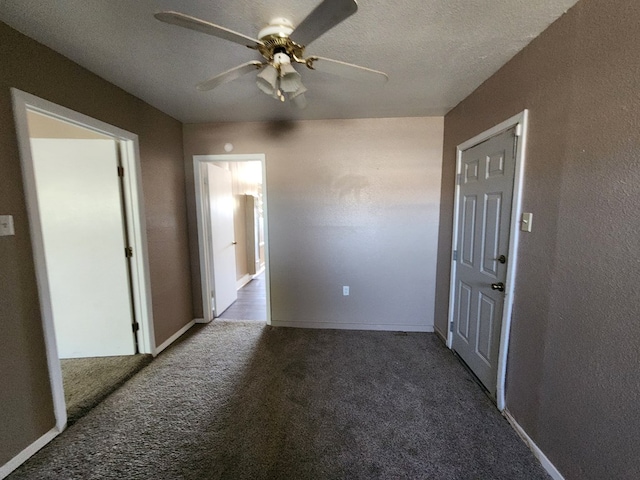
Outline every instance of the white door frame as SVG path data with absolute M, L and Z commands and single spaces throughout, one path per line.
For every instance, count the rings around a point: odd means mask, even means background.
M 27 112 L 32 111 L 111 137 L 119 143 L 121 159 L 125 172 L 123 179 L 124 199 L 129 238 L 134 254 L 131 260 L 132 295 L 135 317 L 140 326 L 137 335 L 139 349 L 141 353 L 155 354 L 156 349 L 153 324 L 149 268 L 139 155 L 138 136 L 126 131 L 17 89 L 12 88 L 13 105 L 28 215 L 44 334 L 48 366 L 53 398 L 56 427 L 60 432 L 66 427 L 67 418 L 61 370 L 57 349 L 50 293 L 46 268 L 43 237 L 38 204 L 34 167 L 28 125 Z
M 270 285 L 268 226 L 268 211 L 265 154 L 226 154 L 224 155 L 193 155 L 193 161 L 196 209 L 198 237 L 200 274 L 202 299 L 203 319 L 196 319 L 196 323 L 207 323 L 213 320 L 211 297 L 212 288 L 211 279 L 212 264 L 213 260 L 207 247 L 210 243 L 210 230 L 207 226 L 204 213 L 207 208 L 207 199 L 204 181 L 205 177 L 203 170 L 205 163 L 228 162 L 260 161 L 262 165 L 262 181 L 265 257 L 266 316 L 268 325 L 271 325 Z
M 522 195 L 527 134 L 528 110 L 524 111 L 457 146 L 456 179 L 462 172 L 462 156 L 463 152 L 515 126 L 518 139 L 515 160 L 515 167 L 508 254 L 507 274 L 505 285 L 505 300 L 502 318 L 497 375 L 497 407 L 501 412 L 506 408 L 505 385 L 513 299 L 514 285 L 516 276 L 517 260 L 517 248 L 519 239 Z M 449 301 L 447 346 L 452 350 L 453 336 L 452 327 L 454 319 L 455 288 L 456 282 L 455 271 L 455 261 L 452 256 L 450 273 L 451 272 Z M 460 185 L 456 182 L 454 201 L 454 208 L 452 246 L 452 252 L 456 250 L 458 235 Z

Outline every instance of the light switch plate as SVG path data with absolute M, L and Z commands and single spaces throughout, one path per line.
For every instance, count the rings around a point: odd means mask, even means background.
M 532 220 L 533 213 L 522 213 L 521 224 L 521 230 L 525 232 L 531 232 Z
M 10 236 L 15 235 L 14 225 L 13 220 L 13 216 L 9 215 L 0 215 L 0 236 Z

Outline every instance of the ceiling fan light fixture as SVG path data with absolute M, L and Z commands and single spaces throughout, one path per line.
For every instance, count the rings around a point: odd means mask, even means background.
M 285 100 L 285 97 L 283 93 L 280 88 L 277 88 L 274 92 L 274 93 L 270 95 L 273 98 L 282 102 L 286 101 Z
M 298 109 L 304 109 L 307 105 L 306 95 L 305 97 L 304 93 L 308 90 L 301 84 L 299 89 L 295 92 L 289 95 L 290 100 Z
M 285 53 L 283 52 L 278 52 L 274 54 L 273 59 L 273 65 L 277 67 L 280 67 L 286 65 L 290 65 L 291 61 L 290 57 Z
M 257 81 L 256 81 L 258 88 L 268 95 L 274 95 L 277 89 L 278 80 L 279 74 L 278 70 L 272 65 L 266 65 L 262 70 L 257 76 Z
M 302 87 L 301 78 L 300 74 L 296 71 L 290 63 L 286 64 L 280 64 L 280 87 L 284 92 L 288 93 L 292 93 L 298 90 Z
M 289 95 L 289 99 L 293 99 L 307 92 L 307 88 L 300 84 L 300 88 L 294 92 Z
M 257 86 L 265 93 L 283 102 L 285 101 L 285 97 L 284 93 L 293 93 L 303 88 L 300 75 L 293 67 L 289 56 L 282 51 L 274 55 L 273 62 L 267 65 L 257 76 Z

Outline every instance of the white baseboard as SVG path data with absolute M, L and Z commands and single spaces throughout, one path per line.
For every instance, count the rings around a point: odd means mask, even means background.
M 206 320 L 203 318 L 196 318 L 195 320 L 194 318 L 194 323 L 199 324 L 204 324 L 209 323 L 212 321 L 210 320 Z
M 257 271 L 256 273 L 252 275 L 253 280 L 254 279 L 261 275 L 265 270 L 266 266 L 266 265 L 263 264 Z
M 247 284 L 253 279 L 253 276 L 249 274 L 246 274 L 238 280 L 236 282 L 236 289 L 239 290 Z
M 354 323 L 332 322 L 305 322 L 301 321 L 295 322 L 282 321 L 271 319 L 271 325 L 275 327 L 311 328 L 316 329 L 361 330 L 385 331 L 404 332 L 434 332 L 434 325 L 410 325 L 388 324 L 374 324 Z
M 437 335 L 441 337 L 441 338 L 444 342 L 446 345 L 447 339 L 447 334 L 446 334 L 440 329 L 438 327 L 434 325 L 434 331 Z
M 528 435 L 524 430 L 507 410 L 503 410 L 503 414 L 517 433 L 529 447 L 540 462 L 543 467 L 554 480 L 564 480 L 563 476 L 555 466 L 551 462 L 542 451 Z
M 53 429 L 46 433 L 22 451 L 8 462 L 0 467 L 0 480 L 4 479 L 12 472 L 26 461 L 57 436 L 62 431 L 55 427 Z
M 159 346 L 155 350 L 154 356 L 157 355 L 168 347 L 181 336 L 193 326 L 196 322 L 196 320 L 192 320 Z

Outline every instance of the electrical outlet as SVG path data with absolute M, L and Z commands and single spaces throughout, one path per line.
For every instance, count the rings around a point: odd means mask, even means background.
M 349 296 L 350 292 L 350 287 L 348 286 L 343 286 L 343 296 Z

